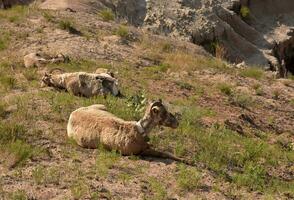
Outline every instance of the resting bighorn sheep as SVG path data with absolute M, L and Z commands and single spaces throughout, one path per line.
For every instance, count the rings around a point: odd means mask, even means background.
M 174 128 L 178 128 L 178 122 L 174 115 L 167 111 L 161 100 L 149 103 L 143 118 L 137 122 L 135 121 L 125 121 L 108 112 L 105 106 L 100 104 L 80 108 L 71 113 L 67 127 L 67 132 L 69 137 L 74 139 L 77 143 L 79 145 L 85 148 L 97 148 L 100 144 L 107 149 L 118 151 L 123 155 L 145 155 L 172 159 L 178 161 L 184 162 L 183 160 L 170 154 L 156 151 L 151 149 L 146 138 L 153 128 L 159 125 Z
M 31 53 L 25 56 L 24 57 L 24 64 L 26 68 L 37 67 L 41 67 L 45 65 L 46 64 L 51 63 L 55 63 L 68 62 L 69 60 L 70 59 L 62 54 L 57 54 L 57 55 L 53 57 L 45 56 L 43 54 L 43 56 L 39 53 Z
M 50 72 L 43 75 L 42 81 L 46 86 L 57 88 L 55 89 L 65 90 L 77 96 L 92 97 L 91 96 L 112 94 L 114 96 L 119 96 L 120 92 L 118 88 L 118 81 L 110 75 L 104 73 L 100 74 L 96 74 L 83 72 L 65 73 L 59 74 L 53 74 Z

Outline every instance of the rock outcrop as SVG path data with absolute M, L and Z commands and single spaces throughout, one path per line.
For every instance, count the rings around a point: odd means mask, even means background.
M 156 33 L 195 43 L 203 46 L 211 53 L 226 59 L 231 62 L 236 63 L 240 63 L 244 61 L 246 64 L 260 66 L 277 70 L 284 66 L 288 71 L 293 72 L 292 57 L 289 52 L 293 51 L 292 45 L 288 46 L 286 51 L 282 46 L 292 41 L 291 29 L 294 29 L 294 2 L 287 0 L 221 0 L 131 0 L 98 0 L 94 1 L 86 0 L 47 0 L 39 6 L 44 9 L 69 9 L 73 11 L 77 11 L 96 12 L 100 9 L 107 8 L 112 9 L 118 17 L 125 19 L 134 25 L 142 27 Z

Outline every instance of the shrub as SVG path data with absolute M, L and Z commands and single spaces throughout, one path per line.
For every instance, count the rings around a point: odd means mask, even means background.
M 116 32 L 114 33 L 122 38 L 126 39 L 129 35 L 129 31 L 127 27 L 122 25 L 120 25 L 116 31 Z
M 74 26 L 74 25 L 70 20 L 66 19 L 64 20 L 60 20 L 58 23 L 58 27 L 63 30 L 67 31 L 72 34 L 82 35 L 81 34 L 81 32 L 77 30 Z
M 232 87 L 231 85 L 224 83 L 220 83 L 219 85 L 218 83 L 218 87 L 221 92 L 226 95 L 231 96 L 233 92 Z
M 65 30 L 70 32 L 70 31 L 73 27 L 73 25 L 71 21 L 67 20 L 62 20 L 60 21 L 59 21 L 58 25 L 60 29 Z
M 264 73 L 264 71 L 263 70 L 256 67 L 251 67 L 253 68 L 248 68 L 241 71 L 240 74 L 241 76 L 246 77 L 253 78 L 259 80 L 263 77 Z
M 249 7 L 245 6 L 242 6 L 240 10 L 240 13 L 241 17 L 245 19 L 249 17 L 250 15 L 250 11 Z
M 233 103 L 234 104 L 243 108 L 245 108 L 251 106 L 253 104 L 253 100 L 251 96 L 247 95 L 249 94 L 241 93 L 243 94 L 239 94 L 235 95 L 232 99 Z
M 99 13 L 100 18 L 101 17 L 103 21 L 108 21 L 106 22 L 110 21 L 113 21 L 115 19 L 115 15 L 112 10 L 108 9 L 104 9 L 103 11 L 102 9 Z

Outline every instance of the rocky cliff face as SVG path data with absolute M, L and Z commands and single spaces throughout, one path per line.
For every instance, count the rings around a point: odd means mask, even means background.
M 26 4 L 31 2 L 33 0 L 0 0 L 0 8 L 8 8 L 14 5 L 19 4 Z
M 159 1 L 155 0 L 73 0 L 46 0 L 39 5 L 43 9 L 64 10 L 68 9 L 72 11 L 83 12 L 96 12 L 100 9 L 108 8 L 113 10 L 119 17 L 124 19 L 136 26 L 141 26 L 146 29 L 155 33 L 165 35 L 204 46 L 209 52 L 219 57 L 224 58 L 233 63 L 239 63 L 245 61 L 246 64 L 260 66 L 277 70 L 284 68 L 288 71 L 293 72 L 292 56 L 293 48 L 291 31 L 294 27 L 294 2 L 287 0 L 265 0 L 263 1 L 255 0 L 163 0 Z M 8 1 L 2 0 L 0 6 L 5 7 L 16 2 L 25 2 L 25 0 L 18 0 L 11 1 L 7 4 Z
M 232 62 L 238 63 L 244 61 L 248 64 L 275 68 L 279 68 L 282 62 L 281 57 L 287 57 L 287 55 L 276 57 L 276 53 L 273 51 L 275 44 L 279 44 L 289 40 L 291 36 L 289 34 L 294 26 L 294 22 L 293 18 L 294 12 L 294 3 L 286 0 L 262 1 L 255 0 L 249 1 L 244 0 L 238 1 L 210 1 L 206 0 L 198 1 L 189 0 L 171 1 L 154 1 L 150 0 L 147 4 L 147 14 L 144 23 L 145 27 L 155 32 L 190 41 L 197 44 L 203 45 L 213 53 L 221 47 L 225 58 Z M 293 68 L 288 62 L 287 67 L 293 70 Z

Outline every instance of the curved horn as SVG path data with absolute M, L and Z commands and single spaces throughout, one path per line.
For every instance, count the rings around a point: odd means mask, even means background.
M 57 71 L 61 71 L 59 72 L 65 73 L 65 70 L 64 70 L 60 68 L 55 68 L 51 69 L 48 73 L 51 74 L 56 70 Z

